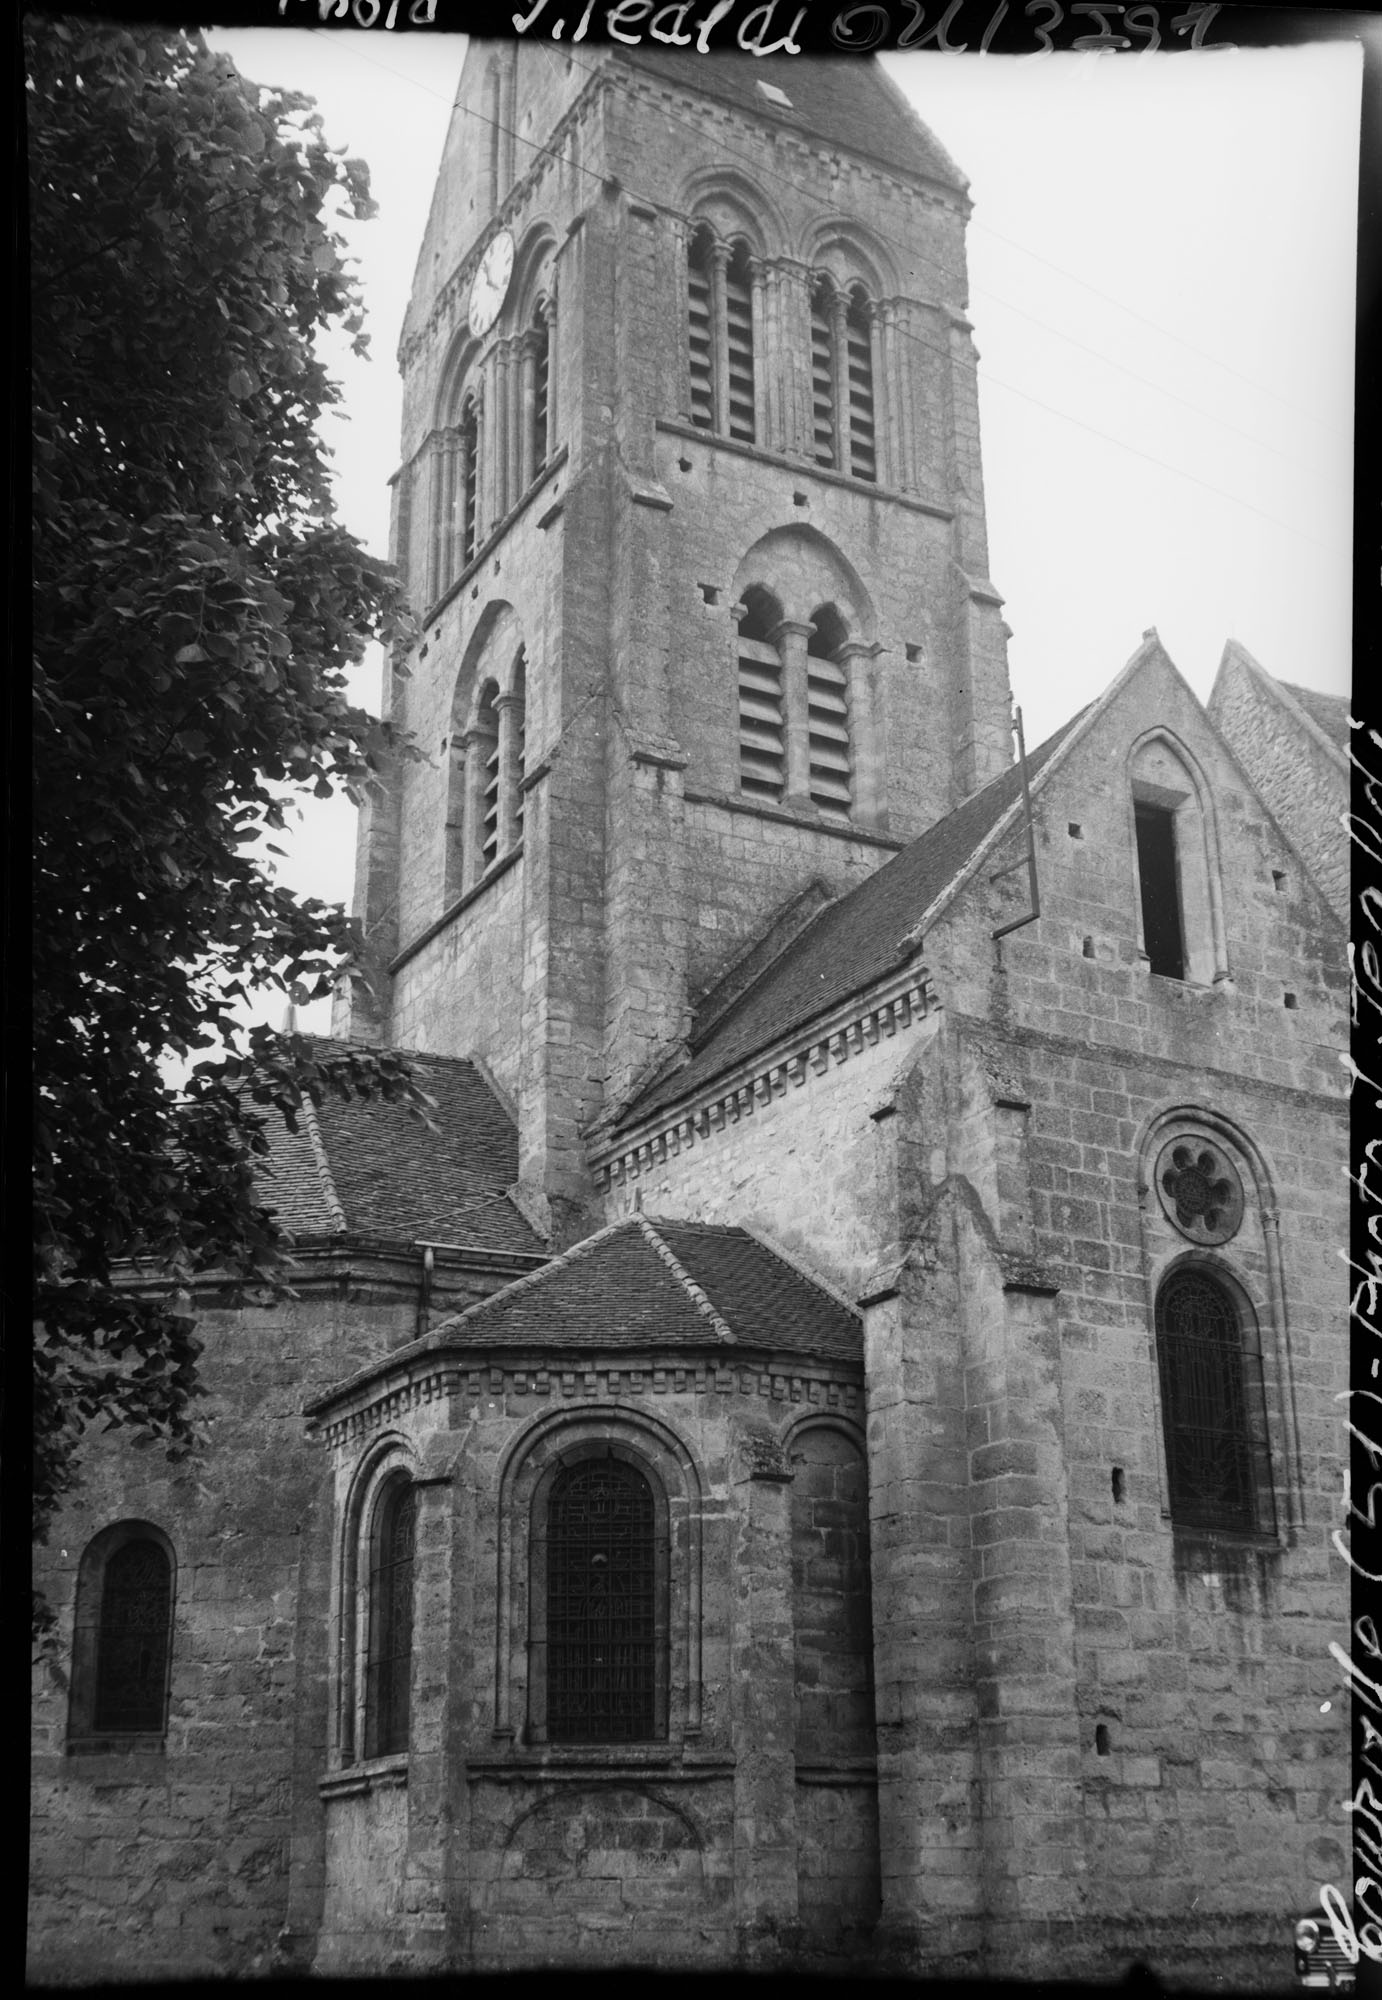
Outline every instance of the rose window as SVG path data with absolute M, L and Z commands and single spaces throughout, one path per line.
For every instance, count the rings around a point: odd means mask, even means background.
M 1216 1244 L 1228 1241 L 1241 1225 L 1244 1201 L 1242 1185 L 1236 1169 L 1219 1148 L 1200 1135 L 1187 1135 L 1170 1141 L 1162 1150 L 1155 1167 L 1155 1185 L 1164 1212 L 1182 1233 L 1197 1243 Z

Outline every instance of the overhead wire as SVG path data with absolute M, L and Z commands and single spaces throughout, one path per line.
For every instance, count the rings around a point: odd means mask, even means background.
M 1200 477 L 1179 465 L 1146 451 L 1098 425 L 1091 424 L 1011 383 L 996 375 L 986 365 L 982 371 L 982 379 L 1062 421 L 1101 439 L 1113 447 L 1199 487 L 1260 518 L 1292 537 L 1321 548 L 1329 548 L 1329 544 L 1282 520 L 1239 495 Z M 1171 400 L 1179 402 L 1200 416 L 1220 424 L 1263 449 L 1276 452 L 1277 448 L 1268 441 L 1243 430 L 1221 417 L 1147 377 L 1142 376 L 1100 350 L 1092 348 L 1064 330 L 1054 326 L 988 289 L 975 286 L 985 295 L 1082 351 L 1086 352 Z M 605 188 L 616 178 L 569 157 L 562 151 L 534 140 L 472 106 L 461 107 L 467 116 L 528 148 L 533 154 L 550 157 Z M 790 177 L 753 156 L 725 146 L 721 141 L 720 150 L 724 158 L 751 168 L 755 173 L 789 188 L 798 185 Z M 886 231 L 874 229 L 873 233 L 892 249 L 944 271 L 938 260 L 926 256 Z M 915 347 L 951 364 L 955 358 L 948 349 L 940 347 L 918 334 L 898 328 L 901 337 Z M 590 77 L 600 72 L 564 50 L 559 51 L 539 41 L 536 45 L 554 61 L 559 53 L 566 62 Z M 624 190 L 662 212 L 670 212 L 666 203 L 638 190 Z M 407 81 L 402 72 L 392 69 L 361 50 L 355 50 L 361 59 Z M 688 131 L 700 134 L 693 121 L 668 111 L 668 118 Z M 1075 276 L 1034 251 L 1029 253 L 1065 276 Z M 429 90 L 426 85 L 414 83 L 416 87 L 443 101 L 443 93 Z M 1131 316 L 1143 319 L 1153 329 L 1157 325 L 1129 308 L 1124 308 Z M 1020 250 L 1026 247 L 1008 238 L 1002 238 Z M 976 378 L 981 374 L 977 359 L 972 365 Z M 1249 387 L 1259 387 L 1240 376 Z M 1110 298 L 1109 302 L 1117 306 L 1121 303 Z M 1095 287 L 1086 285 L 1086 289 L 1097 291 Z

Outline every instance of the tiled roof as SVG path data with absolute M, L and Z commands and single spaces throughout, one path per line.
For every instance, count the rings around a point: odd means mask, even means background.
M 768 124 L 792 127 L 853 154 L 962 191 L 968 185 L 945 150 L 924 125 L 873 57 L 750 56 L 729 52 L 704 54 L 656 48 L 647 44 L 613 50 L 620 62 L 672 84 L 704 93 Z M 769 103 L 755 86 L 760 81 L 786 94 L 788 106 Z
M 1281 682 L 1280 686 L 1292 698 L 1336 748 L 1345 753 L 1349 751 L 1351 734 L 1348 723 L 1350 704 L 1348 697 L 1329 694 L 1318 690 Z
M 727 1354 L 737 1348 L 780 1351 L 862 1364 L 862 1325 L 857 1313 L 744 1228 L 662 1220 L 639 1215 L 602 1230 L 549 1264 L 445 1322 L 431 1336 L 455 1345 L 537 1347 L 561 1350 L 705 1349 Z
M 1020 795 L 1020 772 L 1014 765 L 929 829 L 849 893 L 826 906 L 732 1006 L 699 1039 L 693 1026 L 690 1060 L 680 1069 L 656 1081 L 619 1120 L 622 1127 L 682 1098 L 767 1045 L 885 977 L 910 955 L 905 939 Z M 1027 757 L 1031 782 L 1080 719 L 1083 710 Z
M 261 1173 L 261 1198 L 279 1215 L 295 1239 L 347 1234 L 454 1245 L 501 1253 L 543 1254 L 545 1246 L 506 1193 L 518 1175 L 517 1132 L 473 1063 L 430 1055 L 410 1056 L 415 1081 L 433 1101 L 432 1129 L 404 1103 L 375 1098 L 330 1099 L 317 1108 L 304 1103 L 295 1135 L 282 1126 L 271 1128 L 271 1155 Z

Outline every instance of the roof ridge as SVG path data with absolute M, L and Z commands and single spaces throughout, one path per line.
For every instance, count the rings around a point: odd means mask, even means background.
M 732 1329 L 716 1309 L 706 1293 L 689 1274 L 647 1216 L 640 1212 L 633 1218 L 656 1253 L 689 1296 L 697 1308 L 711 1323 L 720 1339 L 730 1344 L 736 1344 L 736 1337 Z M 666 1218 L 675 1224 L 677 1218 Z
M 736 1225 L 761 1245 L 772 1255 L 806 1281 L 822 1291 L 856 1319 L 862 1318 L 857 1302 L 848 1298 L 838 1287 L 811 1268 L 768 1233 L 750 1224 Z
M 637 1218 L 623 1218 L 591 1235 L 544 1264 L 539 1270 L 525 1274 L 462 1311 L 449 1316 L 431 1331 L 439 1335 L 449 1327 L 481 1317 L 489 1310 L 509 1301 L 517 1294 L 571 1265 L 620 1231 L 628 1228 Z
M 348 1228 L 348 1219 L 337 1189 L 317 1116 L 316 1106 L 309 1097 L 304 1096 L 299 1102 L 324 1200 L 337 1230 L 344 1233 Z

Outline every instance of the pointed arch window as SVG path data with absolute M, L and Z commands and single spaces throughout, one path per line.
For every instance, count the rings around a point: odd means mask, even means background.
M 365 1680 L 365 1757 L 392 1755 L 408 1749 L 417 1511 L 417 1488 L 410 1483 L 396 1479 L 387 1486 L 377 1506 L 371 1531 L 368 1610 L 369 1625 Z
M 849 813 L 851 803 L 851 750 L 847 669 L 833 657 L 849 636 L 839 610 L 832 604 L 818 607 L 812 615 L 813 630 L 807 642 L 809 791 L 812 802 L 824 808 Z
M 786 729 L 783 664 L 780 652 L 770 636 L 783 619 L 780 605 L 767 590 L 755 585 L 748 591 L 738 633 L 739 781 L 742 793 L 764 801 L 781 801 L 786 782 Z
M 626 1460 L 590 1457 L 562 1469 L 552 1484 L 548 1506 L 546 1545 L 546 1724 L 552 1742 L 607 1742 L 648 1740 L 657 1736 L 658 1577 L 655 1499 L 647 1477 Z
M 1203 1530 L 1272 1531 L 1275 1525 L 1260 1339 L 1255 1315 L 1217 1275 L 1194 1263 L 1177 1268 L 1163 1281 L 1156 1299 L 1156 1337 L 1171 1514 L 1175 1524 Z

